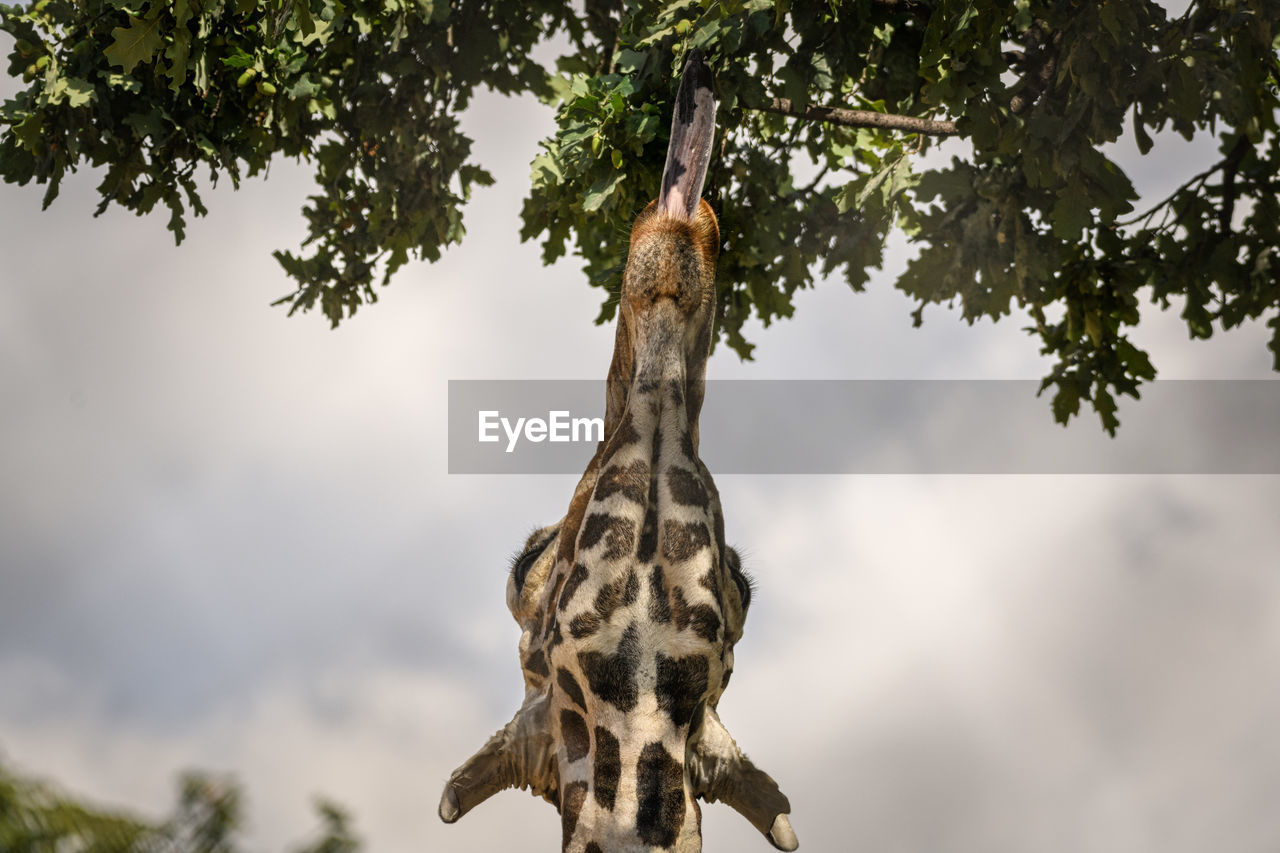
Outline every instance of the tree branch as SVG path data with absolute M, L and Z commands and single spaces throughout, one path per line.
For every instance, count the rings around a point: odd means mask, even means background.
M 802 187 L 794 189 L 786 196 L 791 199 L 801 199 L 811 194 L 830 170 L 830 164 L 824 164 L 820 171 L 810 183 Z
M 1048 89 L 1057 70 L 1057 62 L 1063 36 L 1061 31 L 1049 33 L 1034 28 L 1028 32 L 1029 41 L 1027 50 L 1016 64 L 1026 67 L 1022 77 L 1022 89 L 1010 100 L 1010 110 L 1017 115 L 1021 115 L 1031 108 L 1044 91 Z
M 769 105 L 755 106 L 745 105 L 746 109 L 778 114 L 810 121 L 826 122 L 851 127 L 868 127 L 944 136 L 959 134 L 955 122 L 933 120 L 895 114 L 880 113 L 873 111 L 826 107 L 812 105 L 798 106 L 788 99 L 774 98 Z
M 1211 167 L 1189 179 L 1161 201 L 1142 213 L 1136 214 L 1126 220 L 1117 220 L 1115 224 L 1123 228 L 1143 222 L 1144 229 L 1154 215 L 1168 206 L 1181 194 L 1188 190 L 1193 189 L 1198 192 L 1219 170 L 1224 172 L 1223 190 L 1227 224 L 1222 224 L 1221 219 L 1223 212 L 1219 211 L 1220 223 L 1225 234 L 1234 207 L 1236 192 L 1235 185 L 1236 171 L 1248 147 L 1246 138 L 1241 136 L 1228 155 Z M 1160 231 L 1168 227 L 1167 223 L 1163 223 L 1155 230 Z
M 616 56 L 620 47 L 620 36 L 621 22 L 616 15 L 619 4 L 594 0 L 587 0 L 584 6 L 587 30 L 599 41 L 600 53 L 597 65 L 597 74 L 613 73 L 615 69 Z
M 1249 147 L 1247 138 L 1242 134 L 1227 156 L 1223 166 L 1223 205 L 1219 213 L 1219 222 L 1220 232 L 1223 236 L 1231 232 L 1231 226 L 1237 194 L 1236 177 L 1240 163 Z

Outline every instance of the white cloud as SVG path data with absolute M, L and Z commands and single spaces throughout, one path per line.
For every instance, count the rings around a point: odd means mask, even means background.
M 1280 784 L 1280 754 L 1264 734 L 1280 708 L 1280 694 L 1264 677 L 1280 653 L 1273 561 L 1278 535 L 1266 520 L 1280 497 L 1274 478 L 954 477 L 794 479 L 760 491 L 746 478 L 731 478 L 721 489 L 737 506 L 737 524 L 759 533 L 751 546 L 761 590 L 738 656 L 739 671 L 721 706 L 729 727 L 759 761 L 781 781 L 796 805 L 795 827 L 811 848 L 896 846 L 907 849 L 1200 850 L 1209 842 L 1240 850 L 1280 832 L 1280 823 L 1258 802 Z

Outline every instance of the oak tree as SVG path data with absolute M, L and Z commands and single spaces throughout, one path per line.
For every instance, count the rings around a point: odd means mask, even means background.
M 547 262 L 572 251 L 581 257 L 588 281 L 604 290 L 602 321 L 612 316 L 628 221 L 654 195 L 666 144 L 675 72 L 686 50 L 702 49 L 715 70 L 721 132 L 707 191 L 721 218 L 720 335 L 742 357 L 751 354 L 742 326 L 753 313 L 765 324 L 791 314 L 795 292 L 831 275 L 860 290 L 883 259 L 886 234 L 900 227 L 920 250 L 896 282 L 918 305 L 955 304 L 964 320 L 1023 316 L 1054 366 L 1043 382 L 1063 423 L 1088 400 L 1113 432 L 1117 394 L 1136 394 L 1156 368 L 1130 337 L 1145 301 L 1178 308 L 1192 338 L 1265 317 L 1280 370 L 1278 58 L 1277 0 L 1195 0 L 1177 17 L 1150 0 L 697 0 L 568 3 L 557 0 L 43 0 L 24 6 L 0 6 L 0 29 L 13 36 L 8 68 L 26 87 L 0 107 L 0 174 L 11 183 L 45 183 L 47 206 L 68 171 L 86 164 L 101 170 L 100 210 L 114 203 L 141 214 L 163 206 L 179 242 L 191 214 L 203 214 L 197 169 L 238 182 L 282 156 L 310 163 L 318 188 L 302 211 L 309 233 L 302 247 L 276 253 L 296 288 L 280 300 L 292 312 L 317 308 L 335 325 L 368 301 L 411 257 L 434 259 L 464 235 L 463 211 L 473 189 L 493 182 L 458 123 L 476 90 L 534 94 L 556 112 L 557 129 L 534 160 L 520 237 L 540 241 Z M 1139 210 L 1133 185 L 1105 147 L 1127 133 L 1145 155 L 1161 131 L 1215 139 L 1219 155 L 1191 172 L 1169 196 Z M 948 165 L 925 167 L 921 157 L 950 136 L 962 139 Z

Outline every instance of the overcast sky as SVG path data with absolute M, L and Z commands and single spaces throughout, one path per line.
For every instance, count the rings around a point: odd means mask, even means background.
M 138 219 L 115 210 L 93 221 L 95 175 L 76 175 L 50 211 L 39 212 L 40 189 L 0 189 L 0 751 L 6 762 L 101 802 L 158 817 L 173 803 L 175 775 L 187 767 L 234 773 L 247 789 L 252 847 L 278 851 L 313 827 L 309 799 L 319 792 L 350 807 L 371 851 L 549 851 L 560 837 L 555 809 L 523 792 L 504 792 L 451 827 L 434 816 L 446 776 L 512 715 L 521 697 L 516 628 L 503 605 L 507 559 L 530 529 L 562 515 L 577 478 L 453 476 L 446 474 L 446 381 L 465 378 L 602 378 L 608 366 L 613 329 L 592 325 L 600 301 L 571 260 L 543 269 L 536 246 L 517 244 L 519 209 L 537 139 L 552 129 L 540 105 L 481 96 L 466 120 L 479 158 L 499 179 L 467 211 L 468 241 L 437 264 L 407 267 L 375 304 L 333 332 L 319 315 L 290 317 L 267 304 L 291 288 L 269 252 L 298 245 L 309 174 L 286 162 L 234 193 L 226 183 L 205 197 L 211 212 L 176 250 L 160 216 Z M 729 539 L 743 547 L 759 586 L 721 713 L 737 740 L 790 796 L 802 850 L 1181 853 L 1274 851 L 1280 842 L 1280 682 L 1279 477 L 969 476 L 719 477 Z M 923 329 L 910 328 L 911 303 L 889 286 L 905 255 L 896 240 L 885 272 L 861 295 L 833 280 L 797 297 L 796 319 L 753 332 L 758 360 L 744 365 L 722 347 L 709 369 L 719 378 L 1040 378 L 1046 367 L 1019 319 L 965 326 L 948 308 L 927 309 Z M 1165 378 L 1266 378 L 1271 357 L 1259 326 L 1191 344 L 1175 312 L 1148 311 L 1138 335 Z M 1117 148 L 1139 188 L 1153 196 L 1202 167 L 1210 151 L 1166 140 L 1146 163 Z M 708 853 L 769 849 L 745 821 L 720 805 L 703 809 Z M 1090 415 L 1070 428 L 1097 430 Z

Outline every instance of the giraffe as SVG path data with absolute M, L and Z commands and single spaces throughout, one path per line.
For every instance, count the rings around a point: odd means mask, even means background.
M 564 519 L 532 533 L 508 577 L 507 604 L 522 630 L 520 648 L 526 699 L 512 720 L 451 775 L 441 798 L 439 816 L 449 824 L 505 787 L 526 787 L 556 805 L 561 815 L 563 853 L 697 852 L 701 850 L 700 799 L 725 802 L 746 817 L 778 850 L 796 850 L 788 800 L 773 780 L 746 757 L 720 721 L 716 706 L 733 670 L 733 646 L 740 638 L 752 591 L 736 551 L 726 545 L 718 491 L 699 455 L 698 423 L 714 323 L 714 274 L 720 243 L 716 214 L 700 195 L 711 153 L 715 110 L 710 69 L 695 50 L 684 66 L 659 198 L 641 211 L 633 226 L 622 285 L 615 345 L 606 385 L 605 435 L 576 488 Z

